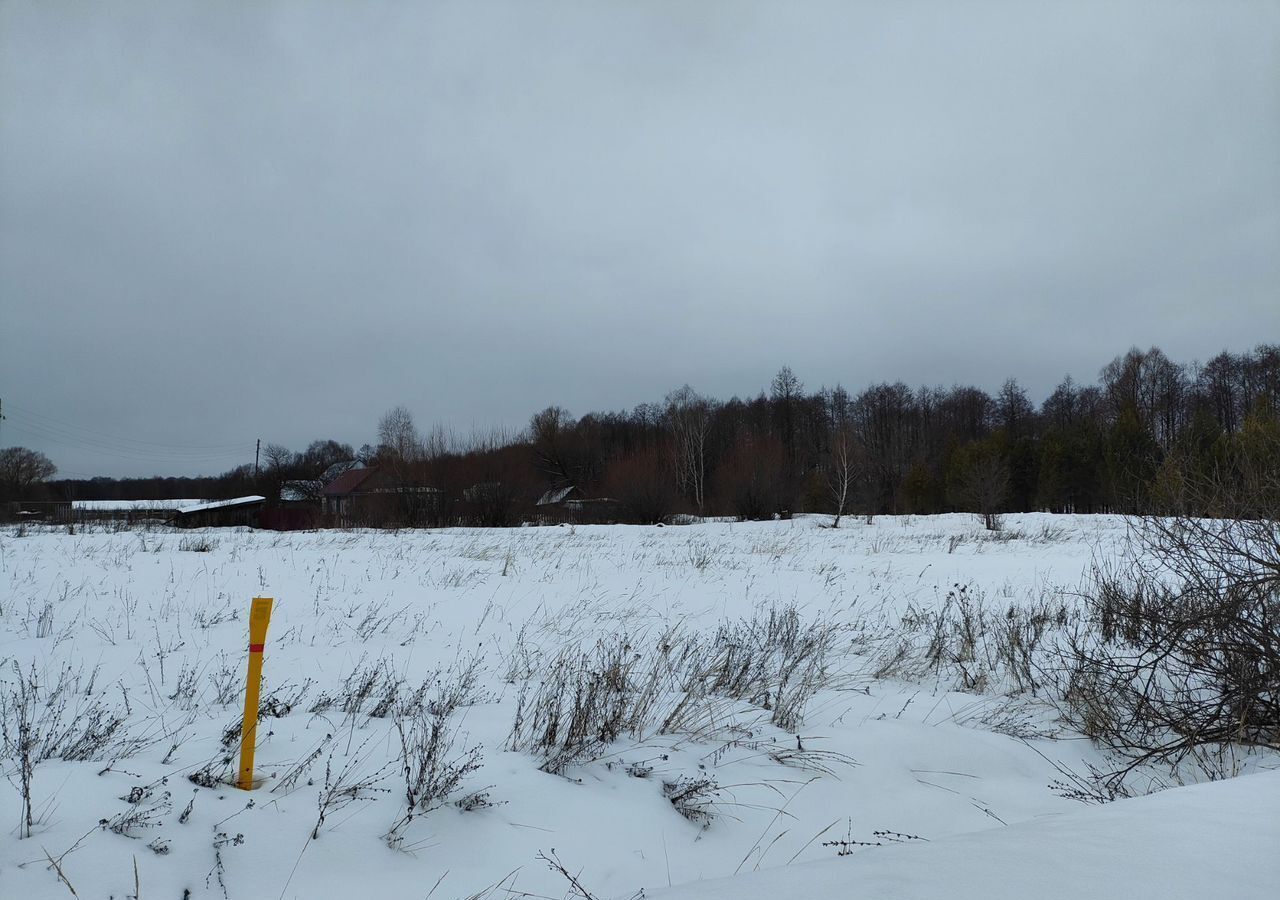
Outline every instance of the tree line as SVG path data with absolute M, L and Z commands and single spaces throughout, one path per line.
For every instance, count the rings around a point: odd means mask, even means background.
M 754 520 L 803 512 L 866 516 L 964 511 L 978 513 L 994 528 L 1001 513 L 1025 511 L 1143 513 L 1168 502 L 1177 481 L 1190 473 L 1275 472 L 1280 465 L 1280 345 L 1262 345 L 1243 353 L 1224 352 L 1200 366 L 1173 362 L 1158 348 L 1130 350 L 1106 365 L 1091 385 L 1065 378 L 1038 407 L 1014 378 L 993 394 L 972 386 L 913 388 L 901 382 L 873 384 L 855 393 L 839 385 L 809 390 L 787 366 L 756 397 L 716 400 L 683 385 L 659 401 L 618 412 L 593 412 L 577 417 L 558 405 L 534 413 L 526 429 L 457 436 L 440 427 L 420 431 L 406 407 L 396 407 L 380 417 L 375 440 L 358 449 L 335 440 L 317 440 L 299 452 L 268 443 L 257 468 L 248 463 L 214 478 L 49 480 L 42 487 L 49 496 L 94 499 L 235 496 L 254 492 L 276 499 L 284 482 L 313 483 L 336 462 L 357 459 L 391 473 L 399 484 L 434 487 L 436 502 L 416 507 L 417 524 L 514 525 L 547 490 L 573 485 L 581 497 L 610 499 L 612 515 L 621 521 L 656 522 L 677 514 L 722 515 Z

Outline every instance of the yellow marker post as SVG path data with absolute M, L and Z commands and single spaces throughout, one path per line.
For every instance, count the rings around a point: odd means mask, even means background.
M 254 759 L 264 647 L 273 602 L 272 598 L 259 598 L 252 599 L 249 621 L 249 655 L 239 773 L 237 786 L 244 790 L 253 790 Z

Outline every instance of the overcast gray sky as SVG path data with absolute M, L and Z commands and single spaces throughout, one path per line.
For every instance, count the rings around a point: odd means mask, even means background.
M 0 3 L 0 394 L 0 442 L 43 449 L 67 475 L 217 472 L 250 458 L 255 437 L 299 448 L 315 437 L 370 441 L 380 412 L 403 402 L 425 423 L 522 425 L 533 411 L 555 402 L 575 412 L 633 407 L 685 382 L 718 397 L 756 394 L 785 363 L 810 387 L 889 380 L 994 387 L 1013 374 L 1040 400 L 1068 372 L 1085 381 L 1130 344 L 1157 345 L 1182 362 L 1280 339 L 1280 2 L 715 2 L 83 3 Z

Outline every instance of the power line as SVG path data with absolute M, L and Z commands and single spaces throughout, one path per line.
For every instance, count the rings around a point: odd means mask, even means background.
M 20 419 L 14 419 L 16 429 L 60 443 L 78 446 L 87 449 L 110 450 L 134 455 L 167 457 L 172 456 L 194 457 L 221 456 L 246 453 L 248 444 L 228 445 L 222 448 L 175 448 L 171 449 L 129 446 L 109 441 L 89 438 Z
M 239 456 L 248 452 L 245 447 L 223 450 L 198 452 L 173 450 L 169 451 L 117 445 L 103 442 L 89 440 L 58 432 L 26 422 L 18 422 L 13 428 L 18 431 L 35 436 L 55 444 L 131 457 L 160 459 L 179 458 L 187 459 L 220 458 L 233 455 Z
M 96 440 L 128 446 L 135 445 L 142 449 L 151 448 L 180 451 L 185 450 L 243 449 L 244 442 L 213 444 L 196 444 L 169 442 L 161 442 L 128 436 L 123 436 L 76 424 L 17 406 L 10 403 L 10 412 L 16 412 L 33 424 L 74 436 L 82 436 L 89 440 Z
M 174 461 L 212 461 L 246 457 L 252 451 L 248 445 L 212 452 L 170 451 L 122 446 L 88 440 L 64 433 L 56 432 L 28 422 L 17 422 L 9 428 L 45 441 L 71 448 L 119 458 L 153 462 Z

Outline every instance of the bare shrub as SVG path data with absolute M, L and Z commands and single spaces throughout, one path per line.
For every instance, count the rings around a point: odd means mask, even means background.
M 368 715 L 380 719 L 388 715 L 400 698 L 405 680 L 393 670 L 388 660 L 382 658 L 368 664 L 363 655 L 350 674 L 344 679 L 340 688 L 332 692 L 321 692 L 308 709 L 312 715 L 320 715 L 337 710 L 349 718 L 368 710 Z
M 209 676 L 214 688 L 215 701 L 218 705 L 226 706 L 234 702 L 241 694 L 242 690 L 241 683 L 242 679 L 238 668 L 232 665 L 225 653 L 218 653 L 218 666 L 210 672 Z
M 822 842 L 822 846 L 835 848 L 837 857 L 842 857 L 852 855 L 858 847 L 871 847 L 927 842 L 927 839 L 920 836 L 888 830 L 876 830 L 871 833 L 871 840 L 860 840 L 852 838 L 853 830 L 852 818 L 849 818 L 845 837 Z
M 362 713 L 371 718 L 406 717 L 424 713 L 450 715 L 459 707 L 473 704 L 478 699 L 477 686 L 484 659 L 479 653 L 457 660 L 452 667 L 437 670 L 416 688 L 409 690 L 405 678 L 397 673 L 385 657 L 369 664 L 363 656 L 336 691 L 320 693 L 308 710 L 312 715 L 322 715 L 332 711 L 341 711 L 349 720 Z
M 167 697 L 181 709 L 189 710 L 198 707 L 198 698 L 197 693 L 201 674 L 199 670 L 184 663 L 181 667 L 177 677 L 174 691 Z
M 674 648 L 671 642 L 661 642 L 658 649 L 647 654 L 639 652 L 625 633 L 600 640 L 592 652 L 582 652 L 573 647 L 563 651 L 548 664 L 545 676 L 534 689 L 526 684 L 519 697 L 515 719 L 507 744 L 508 749 L 530 751 L 543 758 L 542 770 L 560 775 L 572 764 L 591 757 L 626 733 L 638 737 L 656 718 L 659 701 L 671 691 L 675 666 L 670 655 Z
M 690 566 L 696 570 L 700 571 L 704 570 L 715 563 L 717 555 L 716 549 L 704 541 L 691 541 L 687 546 L 687 559 Z
M 1050 523 L 1044 523 L 1034 537 L 1035 540 L 1041 543 L 1057 543 L 1063 541 L 1067 534 L 1066 529 L 1061 526 Z
M 188 780 L 199 787 L 212 788 L 220 785 L 233 784 L 233 758 L 229 755 L 221 755 L 208 761 L 200 767 L 188 774 Z
M 391 846 L 398 846 L 403 839 L 403 832 L 417 816 L 423 815 L 446 802 L 460 787 L 467 776 L 481 767 L 481 747 L 475 746 L 455 749 L 456 734 L 450 723 L 448 713 L 439 712 L 435 714 L 419 714 L 407 719 L 397 719 L 396 728 L 400 745 L 400 764 L 404 780 L 405 796 L 404 812 L 387 833 L 386 840 Z M 469 809 L 475 809 L 488 804 L 487 793 L 482 802 L 473 795 Z
M 259 719 L 283 718 L 289 715 L 301 702 L 309 690 L 312 683 L 309 679 L 298 685 L 286 683 L 272 690 L 260 699 L 258 714 Z M 230 748 L 240 741 L 243 724 L 243 716 L 239 716 L 224 728 L 221 741 L 224 748 Z
M 714 637 L 709 657 L 693 674 L 705 692 L 744 701 L 770 712 L 772 724 L 787 731 L 794 731 L 802 721 L 805 705 L 816 691 L 827 683 L 828 657 L 837 631 L 831 622 L 804 623 L 796 606 L 774 607 L 752 618 L 722 626 Z
M 948 678 L 956 689 L 969 692 L 1035 693 L 1049 682 L 1058 666 L 1059 637 L 1077 616 L 1060 597 L 1048 592 L 1037 598 L 992 609 L 983 592 L 968 585 L 954 584 L 939 607 L 925 607 L 912 603 L 896 625 L 886 628 L 886 634 L 880 638 L 881 650 L 873 658 L 873 675 L 878 678 L 895 677 L 914 681 L 931 675 L 936 679 Z
M 701 735 L 708 721 L 719 718 L 718 711 L 730 711 L 735 700 L 768 711 L 773 725 L 793 732 L 803 720 L 805 706 L 816 691 L 831 684 L 834 675 L 829 656 L 839 629 L 831 621 L 805 622 L 794 606 L 772 608 L 749 619 L 724 624 L 711 638 L 668 629 L 654 639 L 637 639 L 624 632 L 600 639 L 591 651 L 566 648 L 542 666 L 543 678 L 523 685 L 506 748 L 540 755 L 544 771 L 561 774 L 573 764 L 597 758 L 604 748 L 626 735 L 638 740 L 647 732 Z
M 423 696 L 430 687 L 432 696 L 425 707 L 432 716 L 450 716 L 459 708 L 472 705 L 482 700 L 478 690 L 480 675 L 483 670 L 484 657 L 477 652 L 467 657 L 461 657 L 449 668 L 439 671 L 420 688 L 417 696 Z M 416 711 L 413 706 L 402 708 L 402 715 Z
M 136 838 L 140 836 L 134 832 L 158 826 L 163 816 L 172 809 L 171 793 L 165 790 L 153 803 L 144 806 L 141 800 L 131 801 L 131 807 L 111 817 L 100 819 L 99 827 L 125 837 Z
M 1065 695 L 1067 716 L 1086 734 L 1128 760 L 1116 778 L 1148 761 L 1176 765 L 1185 759 L 1202 761 L 1222 746 L 1280 749 L 1280 526 L 1275 515 L 1280 506 L 1280 478 L 1274 471 L 1275 456 L 1263 453 L 1262 468 L 1240 459 L 1236 469 L 1207 478 L 1177 471 L 1176 494 L 1165 501 L 1176 509 L 1215 509 L 1224 517 L 1209 520 L 1181 514 L 1132 520 L 1130 558 L 1111 568 L 1097 567 L 1086 626 L 1071 643 L 1070 676 Z
M 802 743 L 798 738 L 796 747 L 773 746 L 766 751 L 769 758 L 782 765 L 832 777 L 838 777 L 838 772 L 841 768 L 858 766 L 857 761 L 846 754 L 835 751 L 802 747 Z
M 62 670 L 56 683 L 51 686 L 44 684 L 34 665 L 26 672 L 15 661 L 12 667 L 13 677 L 0 691 L 0 749 L 3 753 L 4 774 L 18 790 L 21 800 L 20 837 L 30 836 L 34 821 L 32 786 L 36 766 L 45 760 L 58 759 L 66 761 L 117 760 L 133 755 L 147 745 L 146 741 L 132 737 L 124 727 L 127 716 L 96 701 L 89 701 L 81 691 L 81 677 L 68 667 Z
M 501 805 L 506 801 L 495 801 L 489 792 L 492 787 L 469 791 L 454 801 L 454 806 L 465 812 L 472 812 Z
M 232 607 L 229 599 L 224 599 L 222 606 L 217 608 L 199 606 L 192 615 L 192 623 L 203 630 L 214 627 L 225 622 L 238 620 L 239 616 L 238 610 Z
M 1127 757 L 1133 766 L 1152 760 L 1175 763 L 1202 745 L 1231 743 L 1280 749 L 1280 596 L 1276 585 L 1242 583 L 1225 576 L 1212 586 L 1199 579 L 1168 584 L 1145 573 L 1131 571 L 1099 574 L 1094 595 L 1089 598 L 1090 626 L 1074 636 L 1071 648 L 1072 666 L 1065 698 L 1069 715 L 1083 733 Z
M 179 551 L 194 552 L 200 552 L 204 553 L 211 552 L 217 548 L 219 542 L 213 538 L 203 535 L 193 535 L 181 538 L 178 547 Z
M 318 817 L 311 834 L 313 840 L 318 839 L 324 823 L 331 815 L 355 803 L 372 801 L 378 794 L 388 792 L 381 785 L 390 774 L 395 764 L 392 760 L 379 767 L 372 767 L 369 746 L 375 736 L 366 737 L 354 752 L 348 755 L 340 770 L 334 767 L 334 752 L 331 751 L 326 762 L 324 780 L 317 799 Z
M 1117 781 L 1091 764 L 1087 764 L 1087 775 L 1082 775 L 1059 763 L 1055 763 L 1055 767 L 1065 777 L 1053 779 L 1050 783 L 1050 789 L 1063 798 L 1094 805 L 1107 803 L 1132 796 L 1121 780 Z
M 569 883 L 569 889 L 565 896 L 569 900 L 600 900 L 597 896 L 585 887 L 580 880 L 580 872 L 576 874 L 571 872 L 558 856 L 554 848 L 547 853 L 539 852 L 537 858 L 547 864 L 550 870 L 559 874 Z M 481 895 L 467 899 L 474 900 Z
M 681 816 L 705 829 L 709 827 L 715 816 L 715 803 L 721 792 L 720 786 L 713 778 L 705 776 L 690 778 L 682 778 L 672 781 L 664 781 L 662 785 L 663 794 Z

